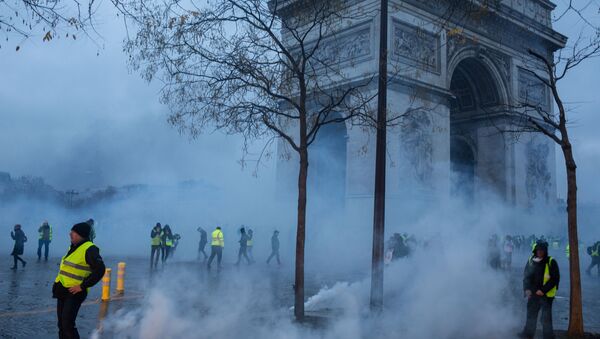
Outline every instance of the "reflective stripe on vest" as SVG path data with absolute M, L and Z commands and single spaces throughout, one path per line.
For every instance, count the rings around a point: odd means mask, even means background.
M 592 250 L 591 256 L 595 257 L 600 256 L 600 246 L 598 245 L 597 245 L 593 247 L 593 252 Z
M 71 254 L 62 258 L 58 274 L 54 282 L 60 282 L 64 287 L 68 288 L 79 285 L 91 274 L 91 268 L 87 263 L 85 257 L 87 250 L 94 245 L 90 240 L 82 244 Z
M 212 239 L 211 246 L 215 246 L 224 247 L 224 242 L 223 235 L 222 231 L 217 229 L 212 232 Z

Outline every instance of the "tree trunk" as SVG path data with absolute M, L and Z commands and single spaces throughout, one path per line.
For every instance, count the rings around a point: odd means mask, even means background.
M 300 166 L 298 180 L 298 195 L 297 218 L 296 260 L 295 265 L 295 281 L 294 288 L 295 294 L 294 313 L 297 321 L 303 321 L 304 315 L 304 262 L 305 240 L 306 213 L 307 199 L 307 179 L 309 162 L 308 161 L 307 130 L 306 119 L 300 118 L 300 147 L 299 151 L 300 161 Z
M 562 147 L 563 153 L 565 159 L 567 176 L 567 185 L 568 189 L 567 194 L 568 233 L 569 238 L 570 254 L 569 262 L 570 266 L 570 311 L 568 333 L 569 337 L 583 337 L 584 331 L 582 305 L 581 280 L 580 270 L 579 253 L 577 217 L 577 189 L 576 166 L 570 142 L 566 134 L 563 134 L 563 143 Z

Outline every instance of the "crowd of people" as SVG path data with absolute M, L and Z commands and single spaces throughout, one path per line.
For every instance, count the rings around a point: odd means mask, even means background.
M 198 252 L 198 259 L 202 259 L 206 263 L 209 270 L 216 257 L 218 268 L 221 268 L 223 251 L 225 244 L 224 233 L 219 225 L 211 232 L 211 250 L 210 257 L 205 251 L 208 241 L 208 234 L 204 228 L 198 226 L 197 230 L 200 234 L 200 238 Z M 239 266 L 243 258 L 249 266 L 255 263 L 253 251 L 254 243 L 254 231 L 242 225 L 239 230 L 240 235 L 237 261 L 234 265 Z M 268 265 L 272 259 L 276 258 L 278 264 L 281 264 L 279 252 L 280 243 L 279 242 L 279 231 L 275 230 L 271 238 L 271 253 L 266 261 Z
M 553 338 L 552 315 L 552 307 L 560 282 L 560 272 L 557 261 L 549 253 L 549 249 L 560 250 L 565 247 L 565 256 L 571 255 L 568 244 L 564 239 L 555 237 L 511 235 L 500 236 L 492 235 L 488 242 L 488 264 L 495 269 L 511 269 L 513 252 L 521 251 L 530 253 L 523 272 L 523 287 L 524 295 L 527 299 L 527 316 L 525 326 L 519 336 L 526 338 L 533 338 L 540 311 L 544 338 Z M 86 299 L 89 288 L 97 284 L 103 276 L 105 268 L 99 249 L 92 241 L 95 237 L 94 220 L 90 219 L 85 222 L 75 224 L 71 229 L 70 236 L 71 244 L 66 254 L 61 260 L 59 270 L 52 289 L 53 297 L 57 299 L 57 309 L 59 337 L 78 338 L 75 322 L 80 305 Z M 156 268 L 160 259 L 164 264 L 174 253 L 181 237 L 172 231 L 170 226 L 157 223 L 150 232 L 151 244 L 151 253 L 150 260 L 151 268 Z M 215 257 L 220 270 L 225 240 L 221 227 L 216 227 L 209 236 L 203 227 L 197 227 L 200 237 L 198 256 L 210 269 Z M 418 241 L 414 235 L 394 233 L 386 243 L 385 258 L 386 263 L 410 256 L 417 246 L 428 247 L 429 241 Z M 243 259 L 249 265 L 254 264 L 253 246 L 254 234 L 253 230 L 242 225 L 239 230 L 239 245 L 236 265 L 240 265 Z M 27 263 L 22 257 L 27 238 L 21 226 L 16 224 L 11 232 L 11 237 L 15 243 L 11 254 L 15 260 L 12 269 L 16 269 L 19 262 L 24 268 Z M 53 234 L 49 221 L 44 221 L 38 229 L 38 261 L 48 260 L 48 253 Z M 592 261 L 586 271 L 589 275 L 595 266 L 600 278 L 600 240 L 585 248 Z M 279 246 L 279 231 L 275 230 L 271 237 L 271 253 L 266 261 L 268 265 L 274 257 L 280 265 Z M 210 256 L 205 252 L 209 241 L 211 248 Z

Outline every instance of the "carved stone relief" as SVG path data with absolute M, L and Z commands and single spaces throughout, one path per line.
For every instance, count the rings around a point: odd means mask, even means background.
M 413 65 L 423 70 L 436 73 L 440 73 L 441 69 L 440 60 L 440 37 L 425 30 L 419 27 L 411 25 L 395 20 L 393 24 L 394 29 L 392 45 L 392 50 L 393 56 L 397 57 L 408 64 Z
M 526 157 L 527 161 L 526 176 L 526 189 L 528 201 L 533 202 L 548 202 L 551 186 L 552 176 L 548 168 L 548 159 L 550 152 L 550 146 L 545 143 L 536 143 L 532 140 L 526 144 Z
M 433 167 L 432 159 L 433 159 L 432 121 L 427 112 L 415 112 L 406 116 L 402 122 L 400 138 L 403 159 L 401 162 L 402 173 L 410 175 L 407 179 L 416 181 L 420 185 L 427 187 L 431 186 Z

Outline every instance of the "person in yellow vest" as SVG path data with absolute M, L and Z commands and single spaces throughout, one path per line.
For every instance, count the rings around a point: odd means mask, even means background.
M 588 252 L 591 257 L 591 262 L 587 269 L 586 268 L 586 273 L 591 276 L 591 272 L 594 266 L 597 266 L 598 275 L 600 276 L 600 242 L 596 242 L 593 246 L 589 247 Z
M 211 239 L 211 254 L 208 260 L 207 266 L 210 270 L 213 259 L 217 255 L 217 261 L 219 270 L 221 268 L 222 254 L 224 246 L 224 240 L 223 233 L 221 227 L 217 226 L 215 230 L 212 232 Z
M 162 227 L 160 223 L 156 223 L 154 227 L 151 232 L 151 268 L 156 268 L 158 264 L 159 258 L 161 255 L 162 233 Z
M 534 338 L 539 311 L 541 310 L 541 320 L 543 328 L 543 339 L 550 339 L 554 338 L 552 319 L 552 306 L 560 280 L 560 274 L 557 262 L 553 258 L 548 255 L 548 243 L 544 241 L 538 240 L 532 254 L 525 267 L 523 285 L 525 295 L 528 299 L 527 306 L 527 320 L 523 331 L 520 336 L 523 338 Z
M 41 261 L 42 253 L 42 247 L 44 247 L 44 258 L 46 262 L 48 261 L 49 247 L 50 243 L 52 240 L 52 228 L 49 224 L 48 221 L 44 221 L 42 225 L 38 229 L 39 237 L 37 254 L 38 258 L 38 262 Z
M 162 263 L 164 264 L 170 256 L 174 243 L 174 236 L 169 225 L 168 224 L 164 226 L 162 234 L 162 242 L 163 250 Z
M 87 223 L 78 223 L 72 227 L 70 234 L 71 245 L 66 255 L 62 258 L 58 274 L 52 289 L 53 293 L 53 298 L 57 298 L 57 311 L 59 335 L 60 339 L 80 338 L 79 334 L 76 327 L 76 320 L 79 309 L 81 305 L 87 296 L 89 288 L 97 284 L 103 277 L 105 270 L 105 266 L 98 248 L 89 239 L 91 230 L 91 226 Z

